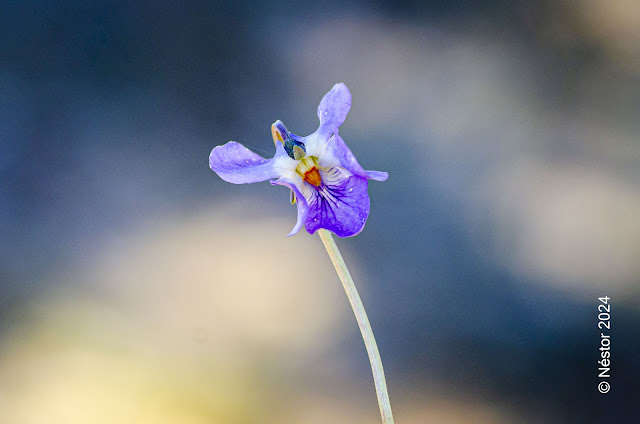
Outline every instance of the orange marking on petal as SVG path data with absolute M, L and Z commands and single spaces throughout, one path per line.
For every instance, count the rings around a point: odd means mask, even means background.
M 304 178 L 303 176 L 304 181 L 305 181 L 315 186 L 320 186 L 322 181 L 319 173 L 316 167 L 313 167 L 304 173 Z
M 273 141 L 275 145 L 277 141 L 283 142 L 283 139 L 280 133 L 275 125 L 272 125 L 271 129 Z

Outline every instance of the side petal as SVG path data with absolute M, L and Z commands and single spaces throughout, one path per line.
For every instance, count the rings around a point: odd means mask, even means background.
M 215 147 L 212 151 L 209 158 L 210 168 L 218 174 L 225 181 L 237 184 L 251 183 L 264 181 L 278 177 L 278 172 L 274 165 L 274 159 L 267 160 L 252 152 L 241 144 L 236 142 L 230 141 L 224 145 Z
M 318 229 L 323 228 L 331 231 L 340 237 L 348 237 L 356 235 L 363 229 L 370 210 L 370 200 L 367 192 L 368 180 L 355 175 L 351 175 L 337 167 L 319 170 L 323 182 L 321 186 L 317 188 L 305 183 L 301 193 L 305 198 L 309 209 L 305 225 L 307 231 L 312 234 Z
M 297 221 L 294 227 L 288 235 L 289 236 L 295 235 L 303 225 L 307 219 L 308 213 L 309 208 L 305 198 L 300 192 L 298 188 L 294 182 L 286 178 L 279 178 L 281 179 L 271 181 L 271 185 L 280 185 L 285 186 L 291 189 L 295 194 L 296 198 L 296 202 L 298 214 Z
M 385 181 L 388 177 L 388 173 L 380 171 L 370 171 L 364 170 L 346 144 L 336 131 L 334 135 L 328 140 L 325 150 L 319 159 L 320 165 L 325 167 L 334 166 L 339 166 L 344 168 L 353 174 L 361 177 L 378 181 Z
M 388 173 L 383 171 L 379 171 L 371 170 L 369 171 L 365 171 L 366 174 L 368 179 L 372 179 L 376 181 L 386 181 L 388 178 Z
M 351 106 L 351 94 L 345 83 L 339 83 L 334 85 L 330 91 L 324 95 L 318 107 L 317 111 L 320 122 L 320 126 L 318 132 L 327 137 L 334 129 L 339 127 L 345 120 Z

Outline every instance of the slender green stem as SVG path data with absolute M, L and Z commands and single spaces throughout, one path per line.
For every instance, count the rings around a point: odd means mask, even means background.
M 377 396 L 383 424 L 392 424 L 394 423 L 381 359 L 370 323 L 368 319 L 363 305 L 356 288 L 345 263 L 336 245 L 330 232 L 321 228 L 318 232 L 343 285 L 357 320 L 364 341 L 371 365 Z

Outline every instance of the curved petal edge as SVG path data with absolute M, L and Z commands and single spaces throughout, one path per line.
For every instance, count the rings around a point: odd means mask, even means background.
M 323 228 L 331 231 L 340 237 L 350 237 L 362 232 L 370 211 L 370 200 L 367 193 L 368 179 L 353 175 L 348 176 L 338 168 L 331 168 L 327 170 L 321 170 L 323 184 L 319 189 L 306 184 L 302 193 L 308 204 L 308 214 L 305 225 L 306 230 L 313 235 L 317 229 Z
M 350 91 L 344 83 L 336 83 L 329 92 L 324 95 L 318 107 L 317 112 L 320 122 L 320 126 L 318 130 L 321 134 L 328 134 L 341 125 L 345 120 L 351 106 L 352 97 Z
M 303 225 L 307 219 L 309 209 L 306 200 L 299 190 L 297 186 L 293 182 L 288 179 L 280 178 L 281 179 L 269 181 L 273 185 L 281 185 L 290 188 L 294 193 L 296 197 L 296 202 L 298 215 L 297 216 L 297 221 L 290 233 L 287 236 L 289 237 L 295 235 Z
M 209 159 L 210 168 L 220 176 L 224 180 L 231 183 L 240 184 L 252 183 L 265 181 L 277 177 L 278 173 L 273 164 L 273 159 L 265 159 L 251 151 L 241 144 L 233 141 L 230 141 L 224 145 L 215 147 L 211 152 Z

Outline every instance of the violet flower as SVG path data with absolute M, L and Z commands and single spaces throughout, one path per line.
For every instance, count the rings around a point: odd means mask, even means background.
M 357 320 L 370 361 L 383 424 L 394 424 L 381 358 L 366 312 L 347 267 L 330 233 L 343 237 L 357 235 L 363 228 L 370 211 L 370 201 L 367 193 L 368 179 L 383 181 L 389 177 L 386 172 L 364 170 L 357 161 L 338 133 L 338 128 L 344 121 L 351 107 L 351 95 L 345 84 L 339 82 L 322 99 L 318 108 L 319 128 L 309 136 L 301 137 L 289 132 L 281 121 L 276 121 L 271 128 L 276 151 L 273 159 L 265 159 L 238 143 L 232 141 L 213 149 L 209 158 L 210 167 L 224 180 L 236 184 L 251 183 L 271 180 L 271 184 L 287 186 L 291 191 L 291 203 L 297 203 L 298 213 L 297 223 L 289 235 L 296 234 L 303 224 L 308 232 L 312 234 L 317 231 L 340 278 Z
M 351 95 L 345 84 L 341 83 L 335 85 L 322 99 L 318 107 L 319 127 L 313 134 L 303 137 L 290 133 L 281 121 L 276 121 L 271 128 L 276 151 L 273 159 L 264 159 L 237 142 L 231 141 L 212 150 L 209 160 L 210 167 L 225 181 L 237 184 L 252 183 L 270 180 L 271 184 L 285 186 L 291 189 L 291 203 L 297 203 L 298 215 L 297 222 L 288 236 L 295 235 L 303 224 L 310 234 L 321 228 L 329 230 L 341 237 L 351 237 L 362 231 L 370 211 L 370 201 L 367 191 L 369 179 L 384 181 L 389 177 L 386 172 L 364 170 L 338 133 L 338 128 L 344 121 L 351 107 Z

